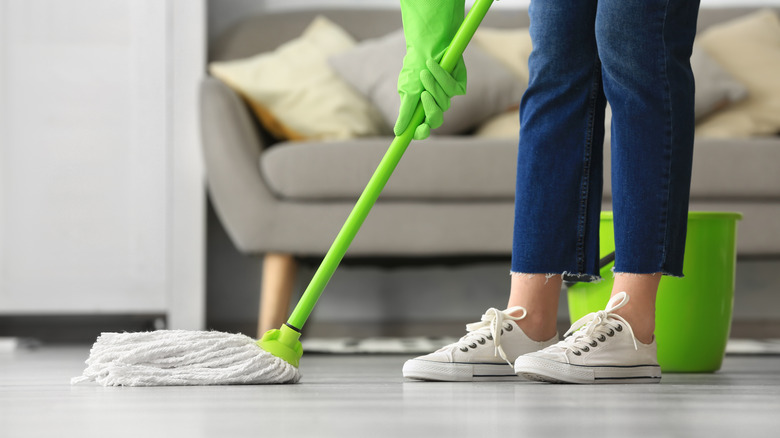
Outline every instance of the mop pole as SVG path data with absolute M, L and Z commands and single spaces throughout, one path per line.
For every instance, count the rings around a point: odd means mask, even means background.
M 276 354 L 267 348 L 275 349 L 269 341 L 276 340 L 294 349 L 300 347 L 298 340 L 302 328 L 349 247 L 413 138 L 415 128 L 425 121 L 425 114 L 421 103 L 419 103 L 407 128 L 403 133 L 395 137 L 345 222 L 288 320 L 280 329 L 268 332 L 259 343 L 266 350 Z M 449 72 L 453 70 L 494 0 L 476 0 L 453 38 L 440 63 L 441 67 Z

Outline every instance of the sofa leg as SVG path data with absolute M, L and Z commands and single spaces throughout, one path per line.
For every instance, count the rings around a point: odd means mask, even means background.
M 258 339 L 268 330 L 279 328 L 286 320 L 289 309 L 290 300 L 295 281 L 298 264 L 294 257 L 289 254 L 269 253 L 264 256 L 262 274 L 260 308 L 258 326 Z

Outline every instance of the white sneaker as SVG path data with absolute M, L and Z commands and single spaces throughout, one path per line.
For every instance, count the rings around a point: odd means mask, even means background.
M 521 356 L 515 362 L 515 370 L 518 375 L 534 380 L 563 383 L 659 383 L 661 378 L 661 371 L 657 361 L 657 346 L 654 339 L 650 344 L 644 344 L 636 340 L 629 324 L 621 317 L 613 312 L 626 304 L 630 298 L 624 291 L 611 298 L 606 309 L 588 315 L 575 322 L 560 342 L 543 350 Z
M 538 342 L 529 339 L 515 322 L 524 318 L 527 310 L 518 306 L 503 311 L 493 308 L 487 310 L 479 322 L 466 325 L 468 333 L 457 342 L 446 346 L 430 354 L 409 360 L 403 365 L 403 376 L 410 379 L 445 381 L 504 380 L 519 380 L 514 371 L 512 365 L 517 357 L 528 352 L 536 351 L 553 344 L 558 340 L 558 334 L 548 341 Z M 510 313 L 522 310 L 522 316 L 518 317 L 511 316 Z

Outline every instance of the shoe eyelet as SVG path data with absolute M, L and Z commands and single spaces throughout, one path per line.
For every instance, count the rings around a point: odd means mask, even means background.
M 508 325 L 505 327 L 506 331 L 512 331 L 513 329 L 514 328 L 510 325 Z
M 470 348 L 475 349 L 477 348 L 477 344 L 475 343 L 473 343 L 469 345 Z
M 458 349 L 463 352 L 467 352 L 468 350 L 469 349 L 465 347 L 462 347 Z
M 617 332 L 621 332 L 622 330 L 622 325 L 618 325 L 615 329 Z
M 603 342 L 606 340 L 606 335 L 605 337 L 602 333 L 602 335 L 596 339 L 598 339 L 598 341 Z
M 611 336 L 610 337 L 614 336 L 615 332 L 613 329 L 610 329 L 609 333 L 607 333 L 607 336 Z
M 593 342 L 589 344 L 591 347 L 595 347 L 599 344 L 598 343 L 595 339 Z
M 502 329 L 500 333 L 500 335 L 503 335 L 504 334 L 504 330 Z
M 589 352 L 590 350 L 591 349 L 587 346 L 586 346 L 582 348 L 582 351 L 585 352 Z
M 580 356 L 582 353 L 580 351 L 576 350 L 572 352 L 574 353 L 573 354 L 577 356 Z
M 484 338 L 482 338 L 477 341 L 478 342 L 480 343 L 478 344 L 484 345 L 486 343 L 486 339 Z
M 493 339 L 492 333 L 491 335 L 487 336 L 486 339 L 492 341 Z

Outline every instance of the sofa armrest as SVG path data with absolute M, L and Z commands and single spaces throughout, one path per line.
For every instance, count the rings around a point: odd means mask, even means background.
M 212 77 L 206 77 L 201 81 L 200 94 L 200 115 L 205 148 L 216 146 L 227 140 L 242 148 L 248 156 L 253 156 L 252 161 L 256 163 L 262 150 L 268 146 L 262 138 L 248 109 L 237 94 L 221 81 Z
M 262 229 L 273 218 L 272 207 L 277 201 L 266 185 L 260 172 L 259 163 L 260 154 L 268 145 L 263 139 L 248 109 L 238 95 L 216 78 L 207 77 L 201 82 L 200 93 L 200 116 L 202 135 L 202 142 L 208 189 L 215 209 L 225 229 L 236 247 L 240 250 L 246 252 L 251 242 L 257 239 L 258 228 Z

